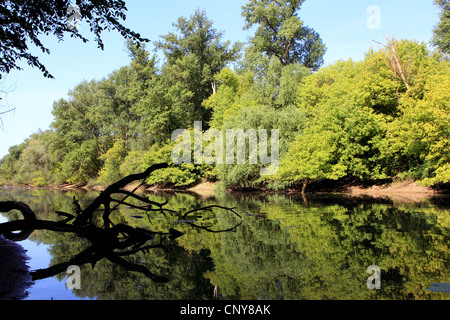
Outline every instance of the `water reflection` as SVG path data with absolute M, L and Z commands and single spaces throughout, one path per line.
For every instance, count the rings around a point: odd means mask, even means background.
M 419 203 L 393 203 L 389 200 L 366 198 L 353 198 L 337 195 L 323 195 L 309 196 L 307 206 L 301 197 L 278 195 L 222 195 L 215 198 L 204 199 L 190 194 L 151 195 L 150 199 L 156 202 L 168 201 L 166 207 L 177 212 L 185 212 L 201 206 L 216 205 L 235 208 L 240 217 L 219 211 L 209 215 L 202 215 L 202 225 L 212 225 L 219 230 L 230 229 L 230 232 L 212 233 L 192 226 L 190 218 L 168 218 L 156 212 L 150 221 L 132 208 L 123 208 L 110 216 L 113 222 L 162 232 L 174 227 L 185 235 L 167 243 L 163 247 L 127 257 L 130 262 L 145 265 L 152 273 L 168 277 L 168 283 L 156 283 L 141 273 L 129 271 L 105 259 L 101 259 L 94 266 L 87 264 L 81 266 L 81 289 L 72 291 L 80 298 L 99 299 L 165 299 L 291 299 L 450 299 L 448 291 L 440 290 L 450 283 L 449 252 L 450 207 L 448 198 L 442 197 Z M 86 192 L 62 192 L 54 190 L 0 190 L 0 201 L 12 200 L 25 202 L 39 215 L 39 219 L 54 219 L 54 211 L 70 212 L 74 195 L 84 207 L 98 194 Z M 87 241 L 74 235 L 48 231 L 35 231 L 29 239 L 48 246 L 51 257 L 50 265 L 61 264 L 88 247 Z M 367 286 L 368 277 L 367 268 L 375 264 L 381 268 L 381 290 L 369 290 Z M 67 273 L 60 273 L 56 277 L 64 287 Z M 20 218 L 12 211 L 6 216 L 11 220 Z M 38 289 L 39 280 L 33 285 Z

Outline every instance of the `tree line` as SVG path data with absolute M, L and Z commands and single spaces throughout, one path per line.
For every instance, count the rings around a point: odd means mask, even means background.
M 225 41 L 223 32 L 216 29 L 204 10 L 196 10 L 189 18 L 181 17 L 173 24 L 175 30 L 154 41 L 155 53 L 147 50 L 145 42 L 131 39 L 126 42 L 131 64 L 116 70 L 101 80 L 84 81 L 68 92 L 68 98 L 54 102 L 53 109 L 54 120 L 49 129 L 34 134 L 21 144 L 10 148 L 9 154 L 0 160 L 0 183 L 42 186 L 66 184 L 108 185 L 130 174 L 143 171 L 153 164 L 165 162 L 171 164 L 171 153 L 176 141 L 171 140 L 172 131 L 181 128 L 193 129 L 194 121 L 202 121 L 204 129 L 280 129 L 280 160 L 278 174 L 270 176 L 260 175 L 263 164 L 194 164 L 172 165 L 151 175 L 146 183 L 175 187 L 187 187 L 203 180 L 218 181 L 223 188 L 259 188 L 282 189 L 325 179 L 337 180 L 349 176 L 364 180 L 395 179 L 411 179 L 432 185 L 450 182 L 450 138 L 448 134 L 450 71 L 447 29 L 449 7 L 446 2 L 436 2 L 442 9 L 441 22 L 434 31 L 433 49 L 415 41 L 389 39 L 378 49 L 369 48 L 362 61 L 344 60 L 323 68 L 323 58 L 326 48 L 317 32 L 302 23 L 298 15 L 303 0 L 284 2 L 268 0 L 250 0 L 241 10 L 246 22 L 245 28 L 258 27 L 247 44 Z M 155 52 L 163 54 L 163 61 L 159 61 Z

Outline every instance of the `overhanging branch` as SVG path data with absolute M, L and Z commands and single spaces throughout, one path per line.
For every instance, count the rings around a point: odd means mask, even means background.
M 156 170 L 168 167 L 168 164 L 158 164 L 151 167 L 141 173 L 128 176 L 110 186 L 104 191 L 83 211 L 78 202 L 74 197 L 74 214 L 59 211 L 55 213 L 66 218 L 64 221 L 49 221 L 37 219 L 36 215 L 28 205 L 15 201 L 0 202 L 0 212 L 8 212 L 15 210 L 21 212 L 23 219 L 0 224 L 0 234 L 11 241 L 19 241 L 27 239 L 34 230 L 47 230 L 56 232 L 71 233 L 86 239 L 91 243 L 89 247 L 68 261 L 43 269 L 31 272 L 33 280 L 42 279 L 66 271 L 68 266 L 90 263 L 94 266 L 96 262 L 104 258 L 123 266 L 128 270 L 143 273 L 154 281 L 161 282 L 167 282 L 168 278 L 153 274 L 145 266 L 136 264 L 126 261 L 123 257 L 157 248 L 163 248 L 163 243 L 165 239 L 173 240 L 185 234 L 171 227 L 167 232 L 155 232 L 145 229 L 122 224 L 113 225 L 108 216 L 120 205 L 126 205 L 132 208 L 148 212 L 177 213 L 173 210 L 164 208 L 168 201 L 161 203 L 155 202 L 145 197 L 134 194 L 137 188 L 130 192 L 122 189 L 128 185 L 138 180 L 143 180 Z M 217 205 L 211 205 L 205 207 L 189 210 L 181 216 L 185 218 L 189 215 L 196 213 L 198 218 L 202 218 L 199 214 L 203 211 L 210 211 L 214 208 L 220 208 L 231 212 L 240 217 L 233 209 Z M 104 222 L 103 228 L 98 227 L 91 223 L 94 214 L 103 204 L 104 208 L 103 218 Z M 210 226 L 199 226 L 190 221 L 185 222 L 195 228 L 215 233 L 233 231 L 241 224 L 222 230 L 212 230 Z M 135 205 L 125 201 L 128 197 L 143 203 L 143 205 Z M 112 195 L 126 195 L 122 200 L 113 199 Z M 146 243 L 155 239 L 157 243 L 146 245 Z M 75 218 L 73 225 L 67 223 Z M 116 202 L 115 206 L 111 208 L 112 202 Z

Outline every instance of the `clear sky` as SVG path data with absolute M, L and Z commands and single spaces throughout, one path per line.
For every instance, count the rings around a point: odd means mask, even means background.
M 9 74 L 0 85 L 1 90 L 12 90 L 0 106 L 0 111 L 10 108 L 16 108 L 14 112 L 9 113 L 2 117 L 3 126 L 0 130 L 0 158 L 7 154 L 9 147 L 19 144 L 35 132 L 48 129 L 53 117 L 51 113 L 54 101 L 67 97 L 67 93 L 83 80 L 100 79 L 109 75 L 113 71 L 130 63 L 129 58 L 124 49 L 124 39 L 116 32 L 104 34 L 105 51 L 99 50 L 93 39 L 87 44 L 68 38 L 59 43 L 54 37 L 41 37 L 42 42 L 51 50 L 50 56 L 35 51 L 39 56 L 41 61 L 56 79 L 45 79 L 39 71 L 30 67 L 23 63 L 24 70 Z M 380 47 L 374 41 L 384 42 L 385 35 L 399 39 L 409 39 L 428 43 L 432 37 L 432 31 L 439 19 L 438 10 L 433 4 L 432 0 L 305 0 L 299 15 L 304 23 L 318 32 L 326 45 L 325 66 L 338 60 L 351 58 L 358 61 L 363 59 L 366 52 L 372 47 Z M 248 0 L 172 0 L 168 1 L 144 0 L 125 0 L 128 10 L 125 25 L 152 41 L 158 40 L 160 36 L 175 30 L 172 25 L 180 16 L 188 17 L 197 9 L 205 10 L 209 19 L 214 20 L 214 27 L 224 32 L 224 40 L 245 42 L 253 31 L 243 31 L 244 21 L 241 15 L 241 8 Z M 89 36 L 89 28 L 81 25 L 81 32 Z M 151 42 L 146 48 L 153 50 Z

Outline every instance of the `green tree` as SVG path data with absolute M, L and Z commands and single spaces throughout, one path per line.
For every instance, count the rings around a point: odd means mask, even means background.
M 104 130 L 109 127 L 105 122 L 108 118 L 104 112 L 102 114 L 101 99 L 101 93 L 99 89 L 99 82 L 95 81 L 88 82 L 84 81 L 70 91 L 68 100 L 62 99 L 54 103 L 54 107 L 52 112 L 55 118 L 51 126 L 55 133 L 50 148 L 50 152 L 57 155 L 59 159 L 59 173 L 62 181 L 81 183 L 95 177 L 102 164 L 99 159 L 102 154 L 106 153 L 112 142 L 111 132 Z
M 217 84 L 217 88 L 216 92 L 203 102 L 204 107 L 211 110 L 212 116 L 211 123 L 211 127 L 219 129 L 222 128 L 223 123 L 229 118 L 235 116 L 242 107 L 254 103 L 250 99 L 244 102 L 241 98 L 246 95 L 249 89 L 254 83 L 253 76 L 251 73 L 247 73 L 239 75 L 229 68 L 224 68 L 220 73 L 216 75 L 215 80 Z
M 279 109 L 290 105 L 294 105 L 296 100 L 296 92 L 303 78 L 312 71 L 300 63 L 292 63 L 288 65 L 284 65 L 274 56 L 270 57 L 261 52 L 257 51 L 255 47 L 250 46 L 246 51 L 245 58 L 240 67 L 239 73 L 243 73 L 250 72 L 253 77 L 253 83 L 248 89 L 245 99 L 254 101 L 259 104 L 266 105 Z
M 229 63 L 237 60 L 242 45 L 238 43 L 231 45 L 230 41 L 222 42 L 223 32 L 217 31 L 213 26 L 213 22 L 208 19 L 204 11 L 197 10 L 189 19 L 181 17 L 173 25 L 176 29 L 176 33 L 172 32 L 162 37 L 162 40 L 155 43 L 155 47 L 164 53 L 166 61 L 161 73 L 161 80 L 162 88 L 158 87 L 152 98 L 161 101 L 163 105 L 169 105 L 169 110 L 161 110 L 163 114 L 167 112 L 166 121 L 173 122 L 170 132 L 177 128 L 185 128 L 195 121 L 204 121 L 206 126 L 210 119 L 210 113 L 202 106 L 202 102 L 214 92 L 215 84 L 214 76 L 222 70 Z
M 40 131 L 32 135 L 18 146 L 14 146 L 9 149 L 9 154 L 3 158 L 0 164 L 0 178 L 2 178 L 4 183 L 8 183 L 26 185 L 42 186 L 51 184 L 55 182 L 54 170 L 57 160 L 49 150 L 52 139 L 53 132 L 48 130 L 44 132 Z
M 139 149 L 153 143 L 156 139 L 149 137 L 143 130 L 142 118 L 146 116 L 140 113 L 140 104 L 156 77 L 155 56 L 150 58 L 143 44 L 134 42 L 130 40 L 127 44 L 127 49 L 132 60 L 130 64 L 115 71 L 105 78 L 99 81 L 82 82 L 69 92 L 69 99 L 55 102 L 53 113 L 55 119 L 51 125 L 55 134 L 50 150 L 60 156 L 60 172 L 63 180 L 68 179 L 74 182 L 85 182 L 96 177 L 105 160 L 109 159 L 108 152 L 113 147 L 115 142 L 120 141 L 124 143 L 125 153 L 133 147 Z M 101 181 L 109 181 L 114 178 L 109 177 L 109 173 L 101 172 Z M 74 172 L 78 172 L 75 179 L 70 175 Z M 118 174 L 119 164 L 117 170 L 114 174 Z M 113 169 L 106 168 L 108 172 Z
M 295 182 L 303 182 L 303 192 L 309 180 L 331 179 L 336 180 L 347 175 L 351 175 L 366 179 L 377 179 L 386 177 L 383 159 L 377 143 L 384 138 L 386 115 L 379 108 L 378 104 L 372 105 L 366 103 L 366 95 L 379 86 L 378 78 L 371 79 L 371 72 L 367 65 L 363 62 L 356 63 L 350 60 L 339 62 L 305 78 L 298 91 L 298 106 L 300 110 L 306 116 L 306 122 L 303 134 L 298 135 L 292 144 L 286 157 L 281 160 L 280 173 L 280 180 Z M 389 79 L 393 75 L 389 73 L 385 76 Z
M 114 140 L 120 139 L 125 143 L 125 147 L 128 148 L 130 143 L 136 145 L 143 142 L 141 140 L 148 139 L 150 144 L 155 140 L 143 133 L 142 123 L 141 119 L 146 115 L 140 115 L 140 103 L 145 96 L 148 89 L 152 84 L 156 76 L 156 56 L 149 57 L 149 53 L 146 51 L 145 44 L 139 43 L 135 43 L 130 40 L 126 44 L 131 61 L 130 65 L 120 68 L 101 81 L 98 88 L 100 97 L 99 111 L 102 115 L 103 131 L 114 137 Z
M 126 143 L 122 140 L 117 140 L 114 144 L 114 146 L 108 150 L 105 154 L 100 157 L 100 160 L 103 160 L 104 164 L 102 168 L 99 173 L 99 176 L 96 182 L 101 185 L 109 185 L 123 178 L 120 171 L 120 167 L 124 160 L 127 155 Z
M 267 130 L 267 156 L 273 155 L 276 151 L 271 149 L 272 142 L 271 129 L 279 130 L 279 140 L 277 141 L 279 158 L 285 157 L 289 147 L 290 142 L 294 140 L 296 136 L 302 132 L 304 125 L 304 118 L 302 113 L 294 106 L 289 106 L 281 110 L 277 110 L 269 106 L 263 105 L 257 105 L 250 107 L 244 107 L 238 110 L 235 115 L 228 117 L 221 127 L 226 137 L 226 129 L 233 129 L 254 130 L 257 135 L 259 129 L 263 129 Z M 264 187 L 268 184 L 274 183 L 271 175 L 261 175 L 261 169 L 268 166 L 261 163 L 259 157 L 257 163 L 251 163 L 249 153 L 250 141 L 246 140 L 245 145 L 246 151 L 244 164 L 235 163 L 233 164 L 227 164 L 225 160 L 223 164 L 217 166 L 217 176 L 223 184 L 225 188 L 241 188 Z M 273 160 L 269 165 L 275 168 L 279 159 L 272 158 Z M 261 141 L 258 140 L 257 146 L 258 150 L 258 155 L 261 156 Z M 237 150 L 235 150 L 235 155 L 237 154 Z M 275 183 L 271 186 L 275 187 Z
M 282 179 L 294 182 L 305 182 L 309 179 L 338 179 L 345 176 L 355 176 L 365 180 L 372 180 L 408 176 L 415 179 L 431 178 L 428 182 L 448 182 L 448 136 L 446 126 L 448 119 L 447 101 L 449 97 L 446 89 L 449 80 L 448 63 L 430 54 L 425 45 L 410 41 L 391 41 L 392 46 L 376 51 L 371 50 L 361 62 L 346 61 L 337 63 L 305 78 L 298 92 L 298 106 L 307 118 L 305 131 L 298 136 L 291 146 L 288 157 L 281 163 L 280 174 Z M 394 51 L 399 62 L 395 67 L 392 63 L 392 55 Z M 403 74 L 399 75 L 399 65 Z
M 99 82 L 93 80 L 91 81 L 84 81 L 76 86 L 76 87 L 68 92 L 69 100 L 61 99 L 54 103 L 52 114 L 56 117 L 50 126 L 56 131 L 62 141 L 55 146 L 66 150 L 70 149 L 70 146 L 66 146 L 65 142 L 72 142 L 80 145 L 83 141 L 96 139 L 99 142 L 98 147 L 98 155 L 103 154 L 106 150 L 108 136 L 104 130 L 104 118 L 101 112 L 101 96 L 99 88 Z
M 424 65 L 417 76 L 416 85 L 412 87 L 411 91 L 400 99 L 400 116 L 390 124 L 388 134 L 385 140 L 387 152 L 400 164 L 405 168 L 408 175 L 412 178 L 422 180 L 428 184 L 445 183 L 450 182 L 449 166 L 450 162 L 450 138 L 447 124 L 450 120 L 450 112 L 448 104 L 450 97 L 447 89 L 450 84 L 450 64 L 446 61 L 438 61 L 428 58 L 428 63 Z
M 323 63 L 323 59 L 326 49 L 318 33 L 304 24 L 297 15 L 304 0 L 285 1 L 271 0 L 250 0 L 247 5 L 242 7 L 242 15 L 246 22 L 244 29 L 248 29 L 255 25 L 259 26 L 258 27 L 255 34 L 251 40 L 251 45 L 255 47 L 257 51 L 263 52 L 269 56 L 275 56 L 284 65 L 288 65 L 292 63 L 300 63 L 309 68 L 317 71 Z
M 67 0 L 45 1 L 6 0 L 1 2 L 0 9 L 2 35 L 0 41 L 2 52 L 2 58 L 0 62 L 0 72 L 7 73 L 14 69 L 21 69 L 15 62 L 24 58 L 32 67 L 38 67 L 46 77 L 54 78 L 43 64 L 30 51 L 28 46 L 31 43 L 43 52 L 49 54 L 50 52 L 41 41 L 40 36 L 52 34 L 62 41 L 66 34 L 86 42 L 89 40 L 73 25 L 73 19 L 88 23 L 97 43 L 99 48 L 103 49 L 102 31 L 117 30 L 125 38 L 142 41 L 147 41 L 138 34 L 124 26 L 121 21 L 126 19 L 125 13 L 127 9 L 124 1 L 111 0 L 95 1 L 86 0 L 82 1 L 76 1 L 76 6 L 72 5 L 72 1 Z
M 433 33 L 432 44 L 446 54 L 450 54 L 450 4 L 449 0 L 434 0 L 435 5 L 437 5 L 441 11 L 440 14 L 440 20 L 436 27 L 434 28 Z
M 19 160 L 23 151 L 27 145 L 25 141 L 19 145 L 16 145 L 9 148 L 8 154 L 3 157 L 0 161 L 0 183 L 11 183 L 14 177 L 17 173 L 17 163 Z

